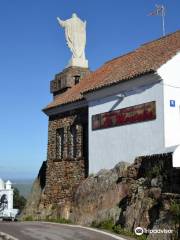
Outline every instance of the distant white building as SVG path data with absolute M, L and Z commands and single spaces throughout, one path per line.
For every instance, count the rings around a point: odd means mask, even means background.
M 0 218 L 10 218 L 15 219 L 15 217 L 18 211 L 17 209 L 13 209 L 13 193 L 12 184 L 9 180 L 6 182 L 4 182 L 1 178 L 0 180 Z
M 5 183 L 4 182 L 1 178 L 0 180 L 0 211 L 3 211 L 9 209 L 7 210 L 13 209 L 13 189 L 11 187 L 12 184 L 11 183 L 9 180 Z

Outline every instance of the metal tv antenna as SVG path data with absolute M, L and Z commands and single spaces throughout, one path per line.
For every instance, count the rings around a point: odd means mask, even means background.
M 155 10 L 148 15 L 151 16 L 161 16 L 162 18 L 162 28 L 163 36 L 165 36 L 165 9 L 164 5 L 157 5 L 157 3 L 155 6 Z

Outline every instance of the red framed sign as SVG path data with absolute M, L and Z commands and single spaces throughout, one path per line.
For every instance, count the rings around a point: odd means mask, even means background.
M 92 116 L 92 130 L 95 130 L 107 128 L 124 125 L 136 123 L 140 122 L 153 120 L 156 119 L 156 101 L 151 101 L 153 102 L 149 102 L 129 107 L 109 112 L 98 114 Z

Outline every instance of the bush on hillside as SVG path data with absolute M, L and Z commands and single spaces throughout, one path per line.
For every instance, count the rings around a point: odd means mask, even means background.
M 20 211 L 25 207 L 26 203 L 26 199 L 22 196 L 20 194 L 19 190 L 16 188 L 14 188 L 14 193 L 13 206 L 14 208 L 18 208 Z

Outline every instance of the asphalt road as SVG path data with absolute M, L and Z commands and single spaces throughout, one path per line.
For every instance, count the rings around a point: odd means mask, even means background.
M 118 237 L 113 237 L 109 235 L 102 233 L 79 227 L 66 225 L 56 224 L 37 222 L 0 222 L 0 232 L 3 232 L 8 234 L 20 240 L 74 240 L 113 240 L 115 239 L 124 240 L 126 239 L 116 236 Z

